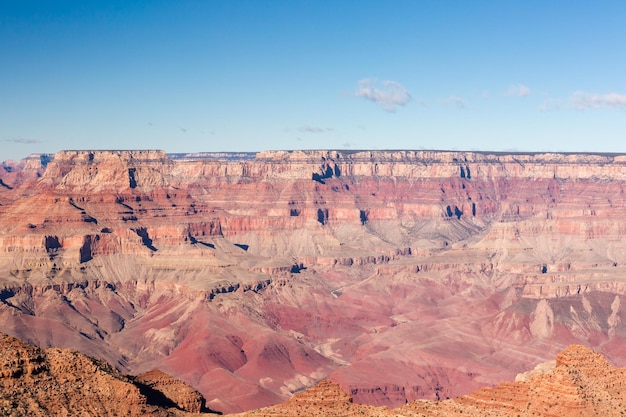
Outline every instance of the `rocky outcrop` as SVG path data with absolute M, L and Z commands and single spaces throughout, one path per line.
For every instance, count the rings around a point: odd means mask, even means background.
M 199 413 L 205 410 L 204 398 L 197 390 L 177 379 L 159 370 L 153 370 L 137 376 L 134 381 L 148 387 L 152 390 L 162 394 L 165 400 L 169 400 L 182 410 L 194 413 Z
M 549 416 L 579 416 L 600 415 L 617 416 L 622 414 L 626 407 L 626 396 L 623 391 L 626 372 L 624 368 L 613 368 L 602 356 L 588 348 L 578 345 L 572 345 L 557 356 L 556 365 L 546 367 L 542 372 L 518 382 L 503 383 L 493 388 L 479 390 L 473 393 L 430 408 L 438 411 L 426 415 L 492 415 L 507 416 L 526 415 Z M 423 407 L 420 403 L 414 403 L 401 409 L 416 411 Z
M 109 365 L 104 362 L 87 357 L 75 351 L 60 349 L 49 349 L 43 350 L 0 333 L 0 411 L 3 415 L 14 416 L 86 415 L 109 416 L 121 415 L 136 416 L 168 416 L 189 415 L 174 407 L 165 407 L 156 405 L 152 398 L 146 396 L 133 380 L 118 373 Z M 192 388 L 184 386 L 179 382 L 170 403 L 180 398 L 180 393 L 185 393 L 190 401 L 182 401 L 189 411 L 200 412 L 201 397 L 191 401 Z M 161 374 L 160 381 L 172 382 L 172 378 Z M 164 390 L 163 394 L 169 394 L 169 390 Z
M 296 394 L 286 403 L 267 408 L 250 411 L 240 416 L 283 416 L 285 417 L 297 415 L 316 417 L 320 416 L 383 416 L 390 415 L 389 410 L 379 407 L 354 404 L 352 398 L 340 386 L 329 381 L 323 381 L 302 393 Z

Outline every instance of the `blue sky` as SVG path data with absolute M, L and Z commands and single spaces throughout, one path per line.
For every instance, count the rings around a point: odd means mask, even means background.
M 506 151 L 569 151 L 626 152 L 626 2 L 620 1 L 280 1 L 192 0 L 170 1 L 60 1 L 0 0 L 0 160 L 20 158 L 34 152 L 55 152 L 62 149 L 123 149 L 154 148 L 174 152 L 225 151 L 255 151 L 271 149 L 428 149 Z

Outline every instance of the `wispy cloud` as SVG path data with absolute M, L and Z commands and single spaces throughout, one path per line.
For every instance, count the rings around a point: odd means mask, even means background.
M 460 109 L 465 109 L 467 106 L 465 101 L 460 97 L 456 95 L 451 95 L 447 98 L 439 100 L 443 104 L 456 107 Z
M 619 108 L 626 108 L 626 95 L 613 92 L 604 94 L 593 94 L 579 91 L 572 94 L 570 98 L 570 103 L 575 109 L 582 110 L 589 109 L 612 108 L 612 109 Z
M 333 130 L 335 129 L 331 128 L 318 127 L 316 126 L 305 125 L 298 128 L 298 131 L 305 133 L 325 133 L 335 131 Z
M 519 84 L 515 85 L 510 85 L 506 93 L 507 96 L 512 96 L 525 97 L 529 95 L 530 93 L 530 88 L 522 84 Z
M 5 142 L 9 142 L 21 144 L 37 144 L 42 143 L 42 141 L 34 139 L 31 139 L 20 138 L 16 139 L 6 139 Z
M 394 81 L 386 80 L 380 82 L 375 78 L 367 78 L 359 81 L 355 96 L 371 101 L 379 105 L 389 112 L 396 112 L 398 106 L 404 106 L 411 101 L 411 93 L 400 84 Z
M 539 106 L 538 110 L 541 112 L 546 112 L 557 111 L 561 109 L 562 105 L 562 100 L 558 99 L 547 99 Z

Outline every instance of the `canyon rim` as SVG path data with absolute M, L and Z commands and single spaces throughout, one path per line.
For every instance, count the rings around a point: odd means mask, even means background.
M 359 404 L 397 406 L 416 399 L 443 400 L 502 382 L 555 357 L 570 344 L 588 345 L 619 366 L 626 364 L 624 313 L 621 304 L 626 284 L 626 154 L 445 152 L 441 151 L 272 151 L 256 153 L 167 154 L 156 150 L 118 151 L 92 150 L 38 154 L 0 166 L 0 330 L 41 347 L 71 348 L 106 361 L 125 373 L 142 374 L 157 367 L 201 391 L 208 407 L 228 414 L 279 403 L 327 378 L 340 386 Z

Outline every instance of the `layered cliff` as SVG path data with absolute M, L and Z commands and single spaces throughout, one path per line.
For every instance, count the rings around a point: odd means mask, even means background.
M 5 163 L 0 169 L 0 319 L 3 330 L 44 347 L 69 347 L 107 360 L 121 370 L 139 373 L 158 367 L 200 389 L 210 408 L 231 413 L 286 400 L 291 394 L 330 377 L 360 402 L 390 406 L 414 400 L 453 397 L 501 381 L 551 358 L 571 342 L 591 345 L 618 364 L 626 364 L 622 300 L 625 285 L 626 157 L 622 155 L 576 154 L 514 154 L 420 151 L 278 151 L 255 154 L 210 154 L 168 155 L 161 151 L 64 151 L 54 155 L 34 155 L 19 163 Z

